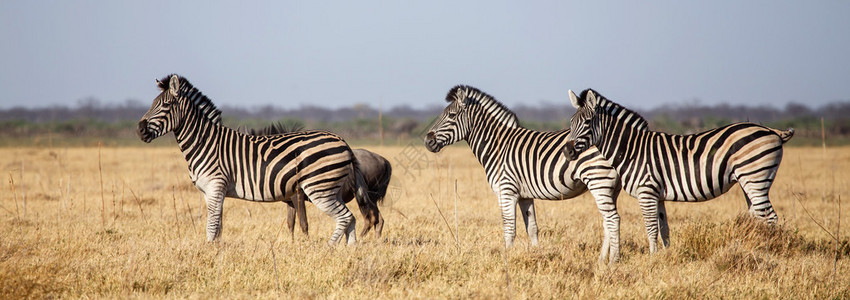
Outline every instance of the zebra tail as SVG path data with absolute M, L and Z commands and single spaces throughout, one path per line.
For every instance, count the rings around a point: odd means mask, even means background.
M 794 128 L 788 128 L 787 130 L 783 131 L 774 129 L 773 131 L 779 136 L 782 141 L 783 144 L 789 141 L 793 136 L 795 132 Z

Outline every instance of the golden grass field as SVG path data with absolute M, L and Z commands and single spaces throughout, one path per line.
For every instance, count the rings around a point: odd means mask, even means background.
M 219 242 L 206 243 L 205 212 L 199 193 L 189 181 L 185 162 L 176 147 L 64 148 L 0 148 L 3 183 L 0 196 L 0 298 L 511 298 L 850 298 L 850 270 L 848 236 L 850 232 L 850 200 L 847 184 L 850 173 L 850 147 L 826 148 L 787 148 L 771 196 L 781 221 L 775 229 L 745 217 L 746 205 L 739 187 L 719 198 L 705 203 L 667 203 L 672 245 L 656 254 L 650 255 L 636 200 L 623 192 L 620 197 L 622 261 L 612 266 L 596 263 L 602 235 L 600 216 L 589 193 L 568 201 L 537 201 L 540 247 L 531 247 L 523 230 L 518 231 L 516 247 L 505 250 L 497 201 L 484 178 L 484 172 L 465 145 L 448 146 L 441 154 L 429 154 L 420 143 L 408 146 L 367 147 L 395 164 L 389 195 L 382 207 L 386 222 L 383 240 L 376 240 L 372 233 L 359 238 L 358 246 L 327 246 L 333 225 L 331 219 L 308 204 L 309 238 L 297 230 L 293 239 L 284 225 L 283 203 L 257 203 L 228 198 L 225 203 L 223 236 Z M 362 223 L 356 205 L 350 205 L 358 219 L 358 233 Z M 831 237 L 840 228 L 840 245 Z

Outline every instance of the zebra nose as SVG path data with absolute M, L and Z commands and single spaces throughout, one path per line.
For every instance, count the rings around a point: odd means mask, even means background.
M 441 146 L 439 146 L 436 140 L 436 134 L 433 132 L 428 132 L 424 141 L 427 150 L 434 153 L 438 152 L 440 150 Z
M 562 153 L 564 154 L 568 161 L 575 160 L 577 155 L 577 154 L 575 150 L 575 145 L 574 141 L 568 141 L 564 147 L 563 146 Z
M 146 134 L 147 130 L 147 124 L 148 124 L 147 120 L 142 119 L 138 124 L 137 133 L 140 137 L 142 137 Z

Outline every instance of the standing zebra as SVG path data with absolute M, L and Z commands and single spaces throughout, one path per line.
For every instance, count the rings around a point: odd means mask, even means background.
M 587 151 L 572 164 L 558 154 L 566 142 L 568 131 L 540 132 L 521 127 L 517 116 L 492 97 L 471 86 L 457 86 L 449 91 L 446 100 L 449 104 L 428 132 L 424 142 L 427 149 L 432 152 L 439 152 L 443 147 L 465 139 L 476 157 L 484 168 L 491 187 L 498 197 L 502 215 L 505 242 L 507 247 L 512 246 L 515 236 L 515 221 L 516 205 L 519 204 L 529 237 L 533 246 L 538 243 L 536 218 L 533 199 L 562 200 L 576 197 L 589 189 L 595 199 L 598 208 L 603 217 L 604 236 L 600 257 L 601 262 L 608 256 L 610 263 L 619 259 L 619 216 L 616 209 L 616 201 L 620 188 L 619 179 L 616 172 L 597 151 Z
M 370 200 L 375 201 L 369 206 L 360 206 L 362 214 L 367 221 L 360 235 L 364 236 L 374 226 L 377 239 L 381 238 L 384 221 L 377 206 L 385 197 L 392 173 L 392 167 L 388 160 L 380 155 L 364 149 L 351 149 L 363 174 Z M 308 225 L 304 203 L 304 193 L 298 193 L 294 200 L 287 203 L 287 224 L 290 234 L 294 234 L 294 225 L 297 214 L 301 230 L 304 234 L 308 234 Z M 255 129 L 246 130 L 246 134 L 253 135 L 276 135 L 300 131 L 304 128 L 296 124 L 286 126 L 277 122 L 259 130 Z M 346 184 L 339 192 L 346 203 L 355 198 L 355 192 L 351 184 Z
M 225 196 L 257 201 L 283 201 L 291 199 L 299 189 L 321 210 L 336 220 L 336 227 L 328 243 L 335 244 L 343 234 L 350 245 L 355 242 L 355 219 L 343 202 L 337 191 L 346 183 L 352 181 L 357 191 L 358 205 L 370 204 L 359 167 L 347 143 L 341 138 L 333 133 L 321 131 L 307 131 L 274 136 L 253 136 L 242 134 L 221 124 L 220 112 L 210 100 L 184 78 L 174 74 L 156 81 L 161 92 L 154 100 L 150 109 L 141 119 L 138 126 L 138 136 L 146 143 L 172 130 L 187 162 L 191 180 L 204 195 L 208 211 L 207 226 L 207 241 L 213 241 L 221 235 L 223 202 Z
M 621 177 L 625 190 L 638 199 L 644 219 L 651 252 L 656 252 L 659 232 L 664 246 L 669 245 L 669 231 L 664 201 L 703 201 L 718 197 L 738 182 L 743 189 L 750 214 L 763 219 L 770 224 L 775 224 L 777 216 L 768 198 L 768 193 L 782 158 L 783 144 L 793 136 L 794 130 L 782 131 L 751 123 L 737 123 L 690 135 L 674 135 L 648 130 L 647 121 L 636 113 L 623 107 L 588 89 L 578 98 L 573 92 L 569 92 L 572 105 L 578 109 L 571 120 L 571 130 L 569 141 L 563 149 L 565 156 L 571 160 L 578 158 L 585 149 L 595 146 L 617 170 Z

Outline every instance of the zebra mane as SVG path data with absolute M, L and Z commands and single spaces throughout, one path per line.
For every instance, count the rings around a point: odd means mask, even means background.
M 474 87 L 463 85 L 458 85 L 450 90 L 446 98 L 446 102 L 462 101 L 466 101 L 465 105 L 477 105 L 481 107 L 483 112 L 488 116 L 512 128 L 520 126 L 519 120 L 514 112 L 509 109 L 503 104 L 491 96 Z
M 185 97 L 193 101 L 193 103 L 200 113 L 215 124 L 220 126 L 221 122 L 221 112 L 212 102 L 209 98 L 204 95 L 201 91 L 196 88 L 184 77 L 177 75 L 180 83 L 180 89 L 177 95 Z M 169 89 L 169 84 L 170 78 L 177 74 L 171 74 L 158 81 L 159 88 L 165 91 Z
M 648 129 L 648 121 L 638 113 L 625 107 L 606 98 L 593 89 L 587 89 L 582 91 L 579 97 L 582 101 L 586 101 L 588 92 L 592 91 L 596 94 L 598 103 L 597 106 L 597 110 L 600 109 L 607 114 L 613 116 L 620 118 L 632 118 L 635 120 L 633 126 L 640 130 L 644 130 Z

